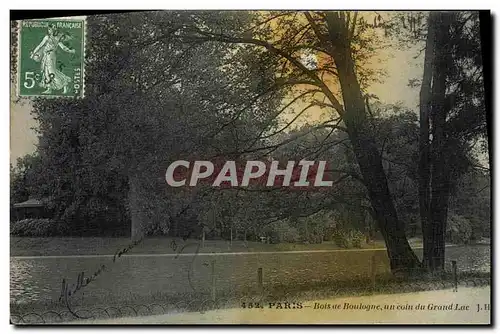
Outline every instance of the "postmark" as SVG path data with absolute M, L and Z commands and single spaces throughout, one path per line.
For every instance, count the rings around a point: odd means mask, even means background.
M 18 43 L 17 90 L 19 97 L 65 97 L 82 98 L 84 94 L 84 67 L 85 45 L 85 27 L 86 23 L 84 19 L 48 19 L 24 20 L 19 22 Z

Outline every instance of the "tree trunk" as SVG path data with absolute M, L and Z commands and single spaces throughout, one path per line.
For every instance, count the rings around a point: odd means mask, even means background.
M 419 146 L 419 164 L 418 168 L 419 192 L 419 207 L 422 230 L 424 241 L 424 248 L 423 265 L 429 268 L 429 260 L 431 257 L 429 253 L 430 248 L 428 243 L 433 233 L 430 228 L 430 214 L 429 210 L 430 200 L 430 149 L 429 126 L 429 117 L 431 105 L 431 88 L 434 69 L 434 63 L 436 19 L 435 15 L 431 13 L 428 19 L 428 32 L 427 36 L 424 63 L 424 70 L 422 83 L 420 93 L 420 113 Z
M 231 221 L 230 228 L 230 245 L 232 248 L 233 242 L 233 225 Z
M 305 240 L 308 244 L 309 240 L 309 236 L 308 225 L 308 220 L 306 219 L 304 219 L 305 235 Z
M 129 175 L 129 186 L 128 195 L 129 209 L 131 221 L 131 239 L 135 240 L 144 236 L 144 219 L 141 208 L 140 203 L 139 185 L 139 181 L 138 177 L 134 175 Z
M 431 112 L 432 136 L 431 150 L 430 154 L 432 163 L 430 178 L 430 200 L 427 204 L 427 217 L 422 222 L 424 241 L 423 262 L 429 271 L 444 271 L 445 247 L 445 237 L 447 218 L 449 193 L 450 189 L 449 181 L 451 162 L 448 158 L 450 153 L 445 149 L 446 143 L 445 131 L 447 110 L 445 105 L 446 95 L 446 80 L 448 73 L 450 61 L 450 27 L 453 13 L 435 12 L 430 14 L 430 22 L 435 30 L 435 59 L 433 69 Z
M 349 132 L 351 132 L 350 137 L 353 144 L 363 178 L 369 194 L 370 201 L 374 211 L 377 223 L 384 238 L 386 245 L 392 271 L 410 271 L 420 266 L 420 262 L 414 253 L 409 244 L 406 237 L 404 224 L 398 218 L 396 210 L 387 182 L 380 155 L 373 141 L 361 134 L 355 129 L 350 128 Z
M 381 155 L 370 133 L 367 120 L 364 101 L 356 75 L 347 32 L 344 28 L 344 22 L 334 14 L 327 17 L 330 38 L 335 46 L 332 50 L 340 82 L 345 111 L 343 119 L 346 125 L 348 134 L 365 184 L 367 189 L 377 222 L 385 241 L 392 271 L 403 271 L 408 272 L 420 266 L 420 262 L 408 243 L 405 233 L 405 226 L 398 218 L 395 206 L 391 196 L 382 162 Z
M 430 238 L 424 242 L 424 250 L 427 250 L 425 261 L 429 264 L 428 268 L 432 271 L 440 271 L 444 270 L 445 252 L 445 239 L 448 209 L 449 190 L 450 190 L 448 169 L 446 165 L 448 162 L 440 157 L 439 161 L 435 161 L 432 176 L 432 197 L 430 205 L 431 219 L 431 238 Z

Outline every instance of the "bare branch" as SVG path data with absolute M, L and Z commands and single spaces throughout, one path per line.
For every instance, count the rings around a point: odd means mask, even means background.
M 278 18 L 290 14 L 286 12 L 283 13 L 280 13 L 276 15 L 272 16 L 269 18 L 263 21 L 258 23 L 246 30 L 245 31 L 245 32 L 249 32 L 255 29 L 256 28 L 261 26 L 274 20 Z
M 348 37 L 350 42 L 353 37 L 355 32 L 355 29 L 357 21 L 358 12 L 356 11 L 355 10 L 353 19 L 352 24 L 352 26 L 350 28 Z
M 189 36 L 182 36 L 182 38 L 195 39 L 202 41 L 218 41 L 227 43 L 244 44 L 250 44 L 263 47 L 272 53 L 280 56 L 286 59 L 298 69 L 312 80 L 316 86 L 320 88 L 326 96 L 327 96 L 337 112 L 342 116 L 344 112 L 343 107 L 327 86 L 314 72 L 310 70 L 297 59 L 292 56 L 288 53 L 276 47 L 270 43 L 262 40 L 251 38 L 241 38 L 235 37 L 203 31 L 199 29 L 195 29 L 195 31 L 205 37 Z

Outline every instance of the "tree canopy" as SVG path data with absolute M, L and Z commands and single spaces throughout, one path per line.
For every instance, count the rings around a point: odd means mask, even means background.
M 422 234 L 427 241 L 427 258 L 445 256 L 428 246 L 470 226 L 469 239 L 488 234 L 489 215 L 480 210 L 489 208 L 489 172 L 481 167 L 481 156 L 486 150 L 486 119 L 479 19 L 476 12 L 414 13 L 271 11 L 262 12 L 163 11 L 97 15 L 87 17 L 88 29 L 85 98 L 78 100 L 34 100 L 32 113 L 38 122 L 39 141 L 36 152 L 20 160 L 12 169 L 11 201 L 35 197 L 44 198 L 58 220 L 66 222 L 74 234 L 138 235 L 160 233 L 176 236 L 198 236 L 204 228 L 210 233 L 233 237 L 233 230 L 255 237 L 276 225 L 294 232 L 280 234 L 280 239 L 307 241 L 332 237 L 330 229 L 355 231 L 384 238 L 393 270 L 411 272 L 422 267 L 408 242 L 408 237 Z M 216 188 L 208 186 L 171 188 L 165 184 L 165 172 L 171 161 L 180 160 L 325 160 L 334 179 L 331 188 L 307 191 L 260 187 Z M 410 43 L 423 45 L 424 75 L 410 82 L 421 89 L 419 110 L 382 102 L 370 91 L 373 83 L 385 80 L 383 67 L 374 66 L 384 47 L 400 48 Z M 439 236 L 426 233 L 431 222 L 440 228 Z M 447 230 L 446 215 L 453 217 Z M 431 217 L 431 211 L 441 216 Z

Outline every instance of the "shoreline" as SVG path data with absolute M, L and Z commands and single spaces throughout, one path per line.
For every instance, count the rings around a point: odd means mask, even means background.
M 232 245 L 228 240 L 206 240 L 203 249 L 200 245 L 202 241 L 195 239 L 184 240 L 176 238 L 163 238 L 153 237 L 148 238 L 122 255 L 126 257 L 144 257 L 148 256 L 165 257 L 185 256 L 244 255 L 271 254 L 292 254 L 315 253 L 346 252 L 387 251 L 383 241 L 377 240 L 370 244 L 364 244 L 362 248 L 345 248 L 339 247 L 330 240 L 319 244 L 288 243 L 266 244 L 254 241 L 250 242 L 235 240 Z M 38 238 L 24 237 L 10 237 L 10 258 L 16 260 L 60 258 L 99 258 L 112 257 L 121 250 L 130 245 L 130 238 L 109 238 L 91 237 L 87 238 L 71 237 Z M 479 243 L 462 245 L 446 244 L 446 248 L 465 247 L 491 247 L 490 244 Z M 413 250 L 421 250 L 423 246 L 420 240 L 409 243 Z M 173 249 L 171 246 L 173 240 L 179 243 L 179 247 Z M 182 249 L 181 253 L 177 249 Z M 195 251 L 196 246 L 199 250 Z
M 244 252 L 215 252 L 207 253 L 203 252 L 195 253 L 145 253 L 123 254 L 122 257 L 171 257 L 194 256 L 222 256 L 245 255 L 255 255 L 278 254 L 293 254 L 316 253 L 345 252 L 354 252 L 377 251 L 384 251 L 388 249 L 384 248 L 368 248 L 356 249 L 345 249 L 303 250 L 289 251 L 283 250 L 279 251 L 266 251 L 256 252 L 252 251 Z M 23 256 L 10 256 L 11 259 L 24 260 L 32 259 L 67 258 L 100 258 L 113 257 L 115 254 L 89 254 L 87 255 L 45 255 Z M 465 247 L 467 246 L 455 245 L 446 245 L 447 248 L 458 247 Z M 412 249 L 423 249 L 423 247 L 419 246 L 417 247 L 412 247 Z

